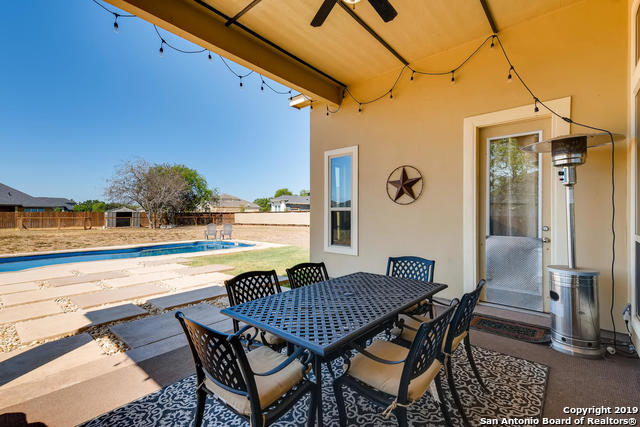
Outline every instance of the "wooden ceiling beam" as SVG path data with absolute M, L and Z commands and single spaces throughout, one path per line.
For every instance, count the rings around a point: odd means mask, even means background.
M 487 0 L 479 0 L 482 6 L 485 15 L 488 21 L 492 31 L 494 34 L 498 33 L 498 29 L 494 18 L 488 5 L 488 4 Z
M 248 12 L 251 9 L 263 0 L 254 0 L 250 2 L 250 3 L 234 16 L 228 20 L 225 24 L 227 27 L 238 21 L 238 19 Z
M 126 11 L 213 52 L 217 53 L 282 84 L 304 93 L 315 100 L 327 102 L 334 107 L 341 104 L 345 85 L 323 71 L 295 56 L 239 23 L 235 22 L 230 28 L 224 25 L 231 17 L 213 11 L 211 6 L 199 0 L 105 0 L 116 7 Z

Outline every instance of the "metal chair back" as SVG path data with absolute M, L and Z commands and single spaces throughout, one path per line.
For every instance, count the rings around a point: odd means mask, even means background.
M 240 304 L 267 296 L 282 292 L 275 269 L 270 271 L 256 271 L 246 272 L 225 281 L 225 285 L 230 302 L 232 306 Z
M 417 280 L 429 282 L 433 282 L 435 264 L 435 260 L 429 260 L 424 258 L 413 256 L 403 256 L 401 257 L 389 257 L 388 260 L 386 275 L 389 276 Z
M 290 288 L 293 289 L 319 282 L 329 280 L 328 274 L 324 262 L 318 263 L 300 263 L 291 268 L 286 269 L 287 276 L 289 281 Z
M 473 316 L 473 312 L 476 306 L 482 291 L 486 283 L 485 279 L 481 279 L 478 283 L 474 291 L 464 294 L 451 321 L 450 331 L 447 336 L 445 344 L 445 351 L 450 352 L 453 340 L 458 336 L 468 330 Z
M 454 299 L 449 307 L 441 314 L 433 320 L 427 323 L 422 323 L 417 332 L 406 359 L 401 378 L 398 396 L 398 401 L 406 401 L 407 396 L 408 386 L 411 380 L 423 374 L 441 354 L 442 343 L 458 300 Z
M 202 384 L 206 376 L 221 388 L 240 395 L 248 395 L 249 388 L 245 374 L 251 370 L 246 369 L 249 365 L 238 337 L 229 335 L 219 332 L 186 318 L 182 312 L 177 312 L 175 316 L 180 322 L 188 341 L 195 362 L 198 384 Z M 253 383 L 253 376 L 249 380 Z M 255 389 L 255 383 L 251 384 Z

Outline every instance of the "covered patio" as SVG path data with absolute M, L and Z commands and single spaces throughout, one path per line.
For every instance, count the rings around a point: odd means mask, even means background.
M 401 425 L 405 411 L 409 425 L 445 425 L 448 413 L 452 425 L 517 424 L 580 424 L 583 415 L 594 424 L 635 424 L 640 418 L 640 363 L 635 351 L 640 343 L 640 290 L 636 276 L 640 262 L 637 203 L 640 68 L 638 64 L 638 0 L 480 0 L 388 1 L 330 0 L 297 1 L 247 0 L 109 0 L 105 10 L 117 19 L 129 13 L 295 91 L 288 103 L 310 113 L 311 262 L 324 264 L 327 269 L 304 286 L 270 293 L 256 293 L 251 314 L 240 311 L 253 301 L 235 301 L 227 284 L 230 303 L 221 313 L 280 339 L 280 348 L 258 336 L 284 360 L 304 365 L 299 384 L 291 388 L 298 401 L 269 401 L 288 409 L 272 420 L 267 413 L 261 421 L 278 425 L 342 425 L 334 381 L 343 381 L 347 425 Z M 194 373 L 195 346 L 210 339 L 194 335 L 188 343 L 92 377 L 0 410 L 8 426 L 39 422 L 48 425 L 193 425 L 197 411 L 196 388 L 201 391 L 208 374 Z M 369 383 L 364 378 L 386 368 L 380 352 L 355 380 L 343 380 L 355 359 L 374 347 L 400 342 L 415 316 L 420 316 L 411 339 L 424 339 L 421 354 L 435 372 L 418 396 L 397 396 L 385 411 L 349 389 Z M 597 133 L 605 146 L 592 148 L 584 135 L 579 160 L 563 163 L 550 153 L 525 153 L 522 148 L 553 138 Z M 203 414 L 204 425 L 244 425 L 255 416 L 255 408 L 244 413 L 228 399 L 208 399 Z M 392 256 L 431 260 L 430 274 L 419 277 L 390 269 Z M 561 299 L 559 288 L 581 287 L 585 276 L 594 279 L 578 292 L 584 303 Z M 567 266 L 573 275 L 565 287 L 553 275 Z M 341 322 L 343 328 L 323 341 L 314 336 Z M 235 338 L 249 349 L 255 343 L 234 325 Z M 223 394 L 232 388 L 215 380 L 206 393 Z M 428 371 L 408 355 L 403 363 L 416 362 L 412 382 Z M 448 361 L 453 361 L 457 387 L 450 387 Z M 359 319 L 375 309 L 381 310 L 376 319 Z M 468 323 L 458 331 L 454 325 L 464 315 Z M 186 334 L 197 328 L 181 319 Z M 306 387 L 311 394 L 297 397 L 296 390 Z M 576 408 L 606 408 L 602 411 L 580 412 Z M 99 365 L 86 365 L 82 370 L 93 373 Z M 332 301 L 319 309 L 312 301 Z M 465 303 L 470 312 L 455 315 Z M 420 347 L 405 338 L 406 348 Z

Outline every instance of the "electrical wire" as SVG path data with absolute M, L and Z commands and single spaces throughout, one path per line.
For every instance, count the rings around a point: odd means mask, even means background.
M 155 24 L 153 24 L 153 27 L 157 35 L 161 42 L 161 43 L 178 52 L 188 54 L 194 54 L 201 53 L 207 51 L 207 49 L 189 50 L 184 50 L 176 47 L 172 45 L 163 38 Z
M 96 0 L 92 0 L 92 1 L 106 11 L 112 14 L 117 17 L 122 18 L 132 18 L 137 17 L 136 15 L 126 14 L 119 14 L 109 9 L 105 6 Z

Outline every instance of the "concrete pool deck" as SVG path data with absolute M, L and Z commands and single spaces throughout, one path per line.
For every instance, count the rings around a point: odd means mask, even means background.
M 97 368 L 101 374 L 135 364 L 187 345 L 170 310 L 179 307 L 195 319 L 224 331 L 232 330 L 230 319 L 220 314 L 217 299 L 225 296 L 224 280 L 232 277 L 224 272 L 234 268 L 218 264 L 190 267 L 183 264 L 192 258 L 287 246 L 280 244 L 235 240 L 255 246 L 147 257 L 60 264 L 13 272 L 0 273 L 0 330 L 3 340 L 0 355 L 0 409 L 93 378 Z M 114 345 L 122 347 L 117 351 L 111 351 Z M 146 246 L 142 245 L 128 245 L 123 247 Z

